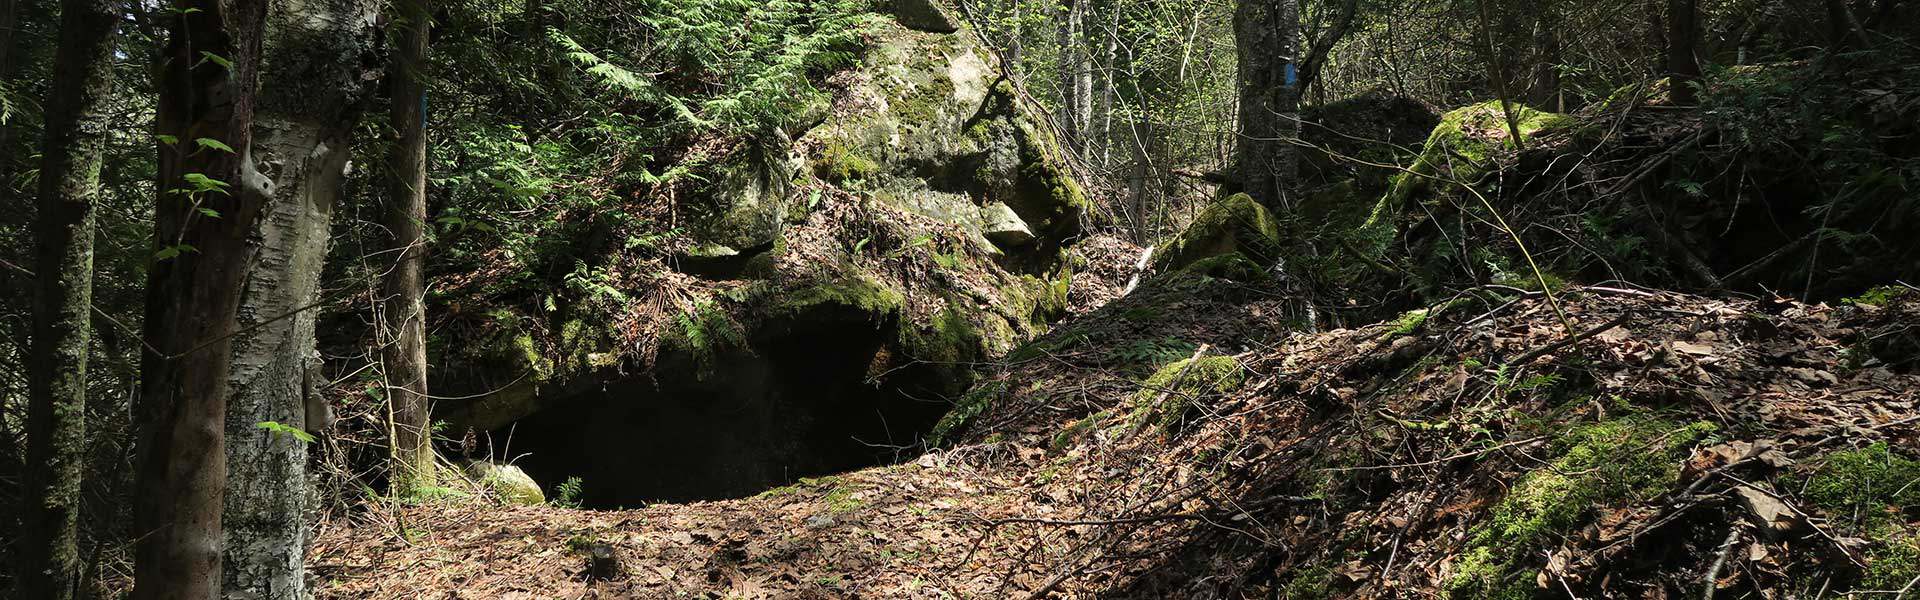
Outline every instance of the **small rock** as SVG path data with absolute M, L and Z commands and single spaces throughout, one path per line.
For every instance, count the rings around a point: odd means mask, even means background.
M 980 213 L 983 235 L 994 244 L 1004 249 L 1009 249 L 1025 245 L 1037 238 L 1029 226 L 1006 204 L 999 202 L 993 202 L 980 208 Z
M 474 480 L 509 504 L 528 506 L 545 504 L 546 500 L 543 492 L 537 483 L 519 467 L 483 461 L 468 464 L 467 471 Z

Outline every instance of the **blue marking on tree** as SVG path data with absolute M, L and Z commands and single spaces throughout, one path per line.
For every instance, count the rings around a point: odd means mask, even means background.
M 1284 84 L 1287 88 L 1296 85 L 1298 79 L 1296 65 L 1291 62 L 1285 64 L 1284 73 Z

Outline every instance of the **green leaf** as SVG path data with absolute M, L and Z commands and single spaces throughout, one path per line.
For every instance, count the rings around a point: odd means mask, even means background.
M 232 62 L 225 58 L 207 51 L 201 51 L 200 53 L 202 60 L 194 65 L 196 67 L 203 63 L 211 61 L 229 70 L 233 68 Z
M 215 219 L 220 218 L 220 213 L 216 210 L 209 208 L 202 207 L 197 209 L 199 213 L 210 218 L 214 218 Z
M 229 187 L 228 183 L 208 177 L 200 173 L 187 173 L 182 176 L 183 179 L 194 186 L 194 188 L 187 193 L 214 192 L 226 193 L 225 188 Z
M 200 148 L 208 148 L 228 153 L 235 153 L 234 149 L 226 144 L 217 140 L 209 138 L 197 138 L 195 141 Z
M 273 421 L 263 421 L 256 424 L 256 427 L 277 434 L 289 435 L 301 442 L 306 443 L 312 443 L 318 440 L 314 436 L 301 429 Z
M 162 143 L 169 145 L 177 144 L 180 139 L 176 136 L 165 134 L 156 134 L 155 138 Z
M 179 244 L 160 249 L 155 255 L 156 260 L 168 260 L 189 252 L 197 253 L 197 249 L 190 245 L 186 244 Z

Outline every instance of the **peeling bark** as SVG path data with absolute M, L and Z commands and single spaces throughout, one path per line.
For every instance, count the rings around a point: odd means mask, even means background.
M 225 531 L 224 596 L 230 599 L 303 599 L 308 489 L 306 474 L 307 444 L 288 433 L 259 428 L 261 422 L 276 422 L 295 429 L 316 430 L 307 420 L 310 390 L 306 378 L 315 358 L 314 333 L 319 277 L 327 251 L 332 213 L 340 196 L 351 144 L 350 133 L 370 93 L 376 44 L 374 21 L 379 6 L 371 0 L 329 1 L 277 0 L 264 51 L 261 99 L 253 125 L 252 154 L 266 187 L 262 220 L 250 239 L 259 252 L 246 278 L 237 319 L 243 333 L 234 338 L 226 430 L 229 483 L 224 512 Z

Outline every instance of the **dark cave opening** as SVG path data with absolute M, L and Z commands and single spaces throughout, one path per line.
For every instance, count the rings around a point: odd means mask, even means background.
M 698 369 L 689 357 L 663 358 L 660 369 L 555 403 L 553 407 L 491 433 L 505 455 L 549 491 L 572 476 L 581 479 L 580 505 L 589 508 L 634 507 L 653 502 L 680 502 L 745 497 L 799 480 L 912 458 L 920 440 L 951 406 L 939 394 L 938 370 L 914 364 L 887 371 L 895 323 L 875 323 L 862 314 L 813 315 L 775 328 L 753 340 L 754 351 L 717 355 L 706 369 Z M 871 381 L 874 370 L 886 372 L 878 382 Z

